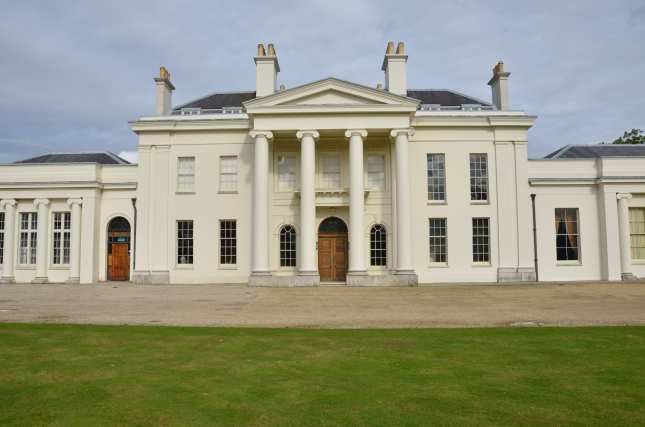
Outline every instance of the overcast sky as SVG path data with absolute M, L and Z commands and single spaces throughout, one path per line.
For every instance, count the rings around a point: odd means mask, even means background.
M 145 1 L 0 1 L 0 163 L 43 153 L 87 150 L 136 151 L 136 136 L 129 130 L 127 121 L 152 112 L 154 104 L 154 77 L 162 64 L 172 73 L 175 105 L 217 91 L 254 90 L 255 74 L 253 59 L 258 42 L 275 42 L 281 68 L 279 82 L 289 87 L 332 76 L 372 86 L 384 80 L 380 68 L 387 39 L 407 42 L 409 88 L 449 88 L 489 101 L 491 68 L 498 59 L 503 59 L 510 76 L 510 105 L 539 117 L 529 136 L 530 156 L 541 156 L 562 145 L 590 143 L 613 139 L 633 127 L 645 129 L 645 0 L 582 1 L 359 1 L 351 0 L 235 2 Z

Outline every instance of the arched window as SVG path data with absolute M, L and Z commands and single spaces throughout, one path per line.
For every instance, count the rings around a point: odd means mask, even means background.
M 293 226 L 289 225 L 286 225 L 281 228 L 280 233 L 280 267 L 296 267 L 296 232 Z
M 387 247 L 386 240 L 387 242 L 386 230 L 384 226 L 380 224 L 375 224 L 370 231 L 370 266 L 387 266 Z

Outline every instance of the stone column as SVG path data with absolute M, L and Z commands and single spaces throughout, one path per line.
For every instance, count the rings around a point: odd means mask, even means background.
M 632 195 L 627 193 L 617 193 L 618 205 L 619 238 L 620 246 L 621 276 L 622 280 L 634 280 L 635 277 L 631 271 L 631 258 L 629 214 L 628 205 L 629 201 L 632 197 Z
M 68 280 L 71 283 L 80 283 L 80 257 L 81 235 L 81 213 L 82 199 L 78 198 L 72 198 L 67 200 L 67 204 L 71 207 L 71 232 L 70 265 L 70 274 Z
M 2 278 L 0 279 L 0 283 L 14 283 L 14 269 L 15 267 L 14 256 L 16 252 L 15 247 L 15 231 L 16 211 L 16 201 L 12 199 L 7 199 L 0 202 L 0 208 L 4 209 L 5 215 L 4 234 L 3 263 Z
M 269 162 L 269 140 L 273 138 L 272 132 L 268 131 L 251 131 L 250 136 L 255 139 L 254 148 L 253 185 L 253 212 L 252 235 L 252 253 L 251 274 L 250 283 L 259 284 L 264 281 L 271 275 L 269 265 L 269 195 L 268 191 L 269 187 L 269 176 L 268 172 Z
M 48 260 L 47 248 L 48 236 L 49 212 L 49 200 L 43 198 L 41 199 L 35 199 L 33 203 L 37 210 L 37 237 L 36 260 L 36 275 L 32 283 L 46 283 L 48 280 L 47 272 Z
M 412 249 L 410 221 L 411 222 L 409 171 L 408 138 L 414 134 L 413 129 L 410 128 L 406 129 L 395 129 L 391 131 L 390 136 L 395 140 L 396 166 L 396 196 L 397 248 L 397 252 L 396 275 L 400 275 L 400 281 L 404 282 L 410 285 L 416 285 L 418 281 L 417 275 L 413 270 L 411 249 Z
M 296 282 L 297 285 L 315 285 L 319 283 L 320 279 L 315 260 L 317 251 L 316 244 L 316 224 L 315 187 L 315 140 L 319 138 L 319 133 L 314 130 L 297 131 L 297 137 L 301 143 L 300 180 L 301 180 L 300 189 L 300 226 L 298 244 L 299 266 L 299 273 Z
M 363 140 L 368 134 L 366 130 L 347 130 L 344 137 L 349 138 L 349 167 L 350 171 L 349 208 L 349 265 L 347 278 L 348 284 L 353 284 L 357 276 L 366 276 L 364 245 L 364 191 Z

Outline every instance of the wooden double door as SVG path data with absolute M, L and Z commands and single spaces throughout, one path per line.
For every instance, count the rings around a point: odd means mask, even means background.
M 321 281 L 345 281 L 348 265 L 348 237 L 346 232 L 330 232 L 328 233 L 319 233 L 318 240 L 318 268 Z

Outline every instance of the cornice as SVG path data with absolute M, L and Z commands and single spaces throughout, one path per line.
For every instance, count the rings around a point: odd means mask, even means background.
M 247 107 L 247 112 L 249 115 L 268 114 L 323 114 L 346 113 L 394 113 L 409 114 L 416 111 L 416 106 L 411 106 L 391 104 L 345 104 L 311 105 L 304 104 L 302 105 L 295 105 L 278 105 L 251 107 Z
M 146 132 L 164 131 L 185 130 L 245 130 L 250 128 L 249 119 L 237 119 L 223 120 L 219 119 L 213 120 L 205 119 L 189 120 L 175 120 L 170 119 L 166 120 L 139 120 L 129 122 L 130 127 L 135 133 Z

